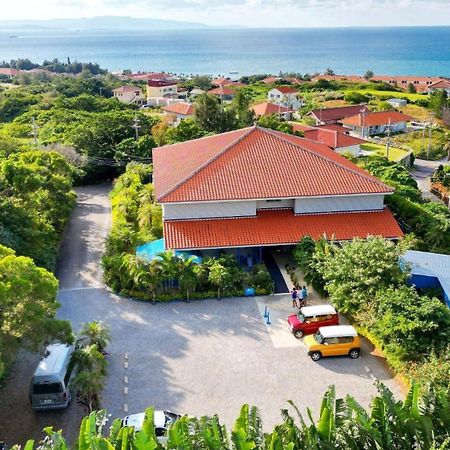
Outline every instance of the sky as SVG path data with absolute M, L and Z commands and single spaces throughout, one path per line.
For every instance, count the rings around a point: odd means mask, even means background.
M 450 25 L 450 0 L 273 0 L 22 0 L 16 1 L 0 0 L 0 4 L 5 2 L 1 9 L 2 13 L 1 19 L 34 19 L 75 18 L 105 15 L 156 18 L 205 23 L 210 25 L 221 26 L 235 25 L 255 27 L 322 27 L 393 26 Z

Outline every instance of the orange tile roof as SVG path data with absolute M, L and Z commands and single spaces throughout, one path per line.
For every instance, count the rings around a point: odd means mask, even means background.
M 173 145 L 153 149 L 154 183 L 156 197 L 160 203 L 270 198 L 295 198 L 305 196 L 322 196 L 351 194 L 390 193 L 392 189 L 345 158 L 337 154 L 324 145 L 295 136 L 259 127 L 252 127 Z
M 282 78 L 274 76 L 270 76 L 260 81 L 263 83 L 268 84 L 273 84 Z
M 428 88 L 431 89 L 450 89 L 450 81 L 446 79 L 442 79 L 438 81 L 429 85 Z
M 357 237 L 364 238 L 370 235 L 388 238 L 399 238 L 404 235 L 388 208 L 381 211 L 320 214 L 296 215 L 290 210 L 259 210 L 256 217 L 234 218 L 224 219 L 164 221 L 164 235 L 166 248 L 179 250 L 234 247 L 257 246 L 289 244 L 296 244 L 304 235 L 317 239 L 325 235 L 336 240 L 350 240 Z
M 189 115 L 193 115 L 194 113 L 194 105 L 190 103 L 181 102 L 170 104 L 162 107 L 163 110 L 169 113 L 176 114 Z
M 306 125 L 296 122 L 289 122 L 292 126 L 294 132 L 306 132 L 304 131 L 315 129 L 313 128 L 315 127 Z
M 224 86 L 226 87 L 221 86 L 223 87 L 219 87 L 209 90 L 208 93 L 214 95 L 219 95 L 217 96 L 224 95 L 236 95 L 236 92 L 232 89 L 228 87 Z
M 379 112 L 372 112 L 364 115 L 362 114 L 357 114 L 353 116 L 344 118 L 340 122 L 345 125 L 358 126 L 362 126 L 366 127 L 371 126 L 385 125 L 389 123 L 389 120 L 391 124 L 411 121 L 415 119 L 411 116 L 402 113 L 398 111 L 381 111 Z
M 123 93 L 128 92 L 137 92 L 142 93 L 141 89 L 138 87 L 130 85 L 125 85 L 120 87 L 112 90 L 114 91 L 112 92 L 119 92 Z
M 256 116 L 262 116 L 274 114 L 281 114 L 285 113 L 294 112 L 294 110 L 283 106 L 274 104 L 269 102 L 262 102 L 264 103 L 257 104 L 253 106 L 251 108 L 254 112 Z
M 337 122 L 338 120 L 358 114 L 362 111 L 369 112 L 369 110 L 366 105 L 362 104 L 357 105 L 343 106 L 328 108 L 316 109 L 311 111 L 310 114 L 316 118 L 316 120 L 323 122 Z
M 284 94 L 298 94 L 298 90 L 289 86 L 276 86 L 272 89 L 275 89 Z
M 212 80 L 211 84 L 214 86 L 224 86 L 232 83 L 232 80 L 229 78 L 222 77 L 220 78 L 219 78 Z
M 365 140 L 357 138 L 346 134 L 341 131 L 338 131 L 326 129 L 315 129 L 311 130 L 304 131 L 304 137 L 320 143 L 324 144 L 333 149 L 342 148 L 361 144 L 366 142 Z

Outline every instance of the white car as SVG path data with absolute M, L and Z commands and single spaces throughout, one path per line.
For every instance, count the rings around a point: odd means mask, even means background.
M 167 439 L 167 431 L 171 424 L 181 417 L 180 415 L 167 411 L 154 411 L 154 419 L 155 433 L 157 437 L 159 442 L 164 443 Z M 144 422 L 145 414 L 144 412 L 142 413 L 138 413 L 126 416 L 122 421 L 122 426 L 133 426 L 136 432 L 141 431 Z

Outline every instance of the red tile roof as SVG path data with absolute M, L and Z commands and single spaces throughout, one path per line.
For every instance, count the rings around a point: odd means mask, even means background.
M 358 114 L 362 111 L 369 112 L 369 111 L 366 105 L 360 104 L 361 105 L 343 106 L 341 107 L 327 108 L 312 110 L 310 114 L 314 116 L 318 120 L 322 122 L 336 122 L 345 117 L 349 117 Z
M 257 104 L 255 105 L 251 108 L 254 112 L 256 116 L 264 116 L 274 114 L 281 114 L 285 113 L 294 112 L 294 110 L 283 106 L 274 104 L 269 102 L 262 102 L 264 103 Z
M 342 133 L 348 133 L 349 131 L 348 129 L 339 124 L 326 124 L 322 125 L 319 125 L 312 128 L 320 129 L 336 131 Z
M 388 208 L 381 211 L 321 214 L 296 215 L 290 210 L 259 210 L 256 217 L 202 220 L 164 221 L 164 229 L 165 245 L 167 249 L 197 249 L 235 247 L 295 244 L 305 235 L 317 239 L 325 235 L 336 240 L 350 240 L 356 237 L 365 238 L 370 235 L 388 238 L 399 238 L 404 235 Z
M 302 124 L 295 122 L 289 122 L 292 126 L 294 132 L 305 132 L 305 131 L 314 129 L 314 127 Z
M 316 82 L 320 80 L 321 79 L 329 81 L 344 81 L 362 83 L 366 83 L 368 82 L 364 77 L 356 75 L 317 75 L 311 79 L 312 82 Z
M 172 86 L 178 84 L 174 81 L 172 81 L 167 79 L 155 80 L 150 79 L 147 81 L 147 85 L 151 87 L 157 87 Z
M 261 79 L 262 83 L 269 84 L 273 84 L 282 78 L 274 76 L 270 76 L 266 78 L 262 80 Z
M 211 84 L 214 86 L 224 86 L 232 83 L 232 81 L 230 78 L 226 78 L 223 77 L 219 78 L 212 80 Z
M 344 133 L 341 131 L 337 131 L 325 129 L 315 129 L 311 130 L 304 131 L 304 138 L 312 140 L 324 144 L 333 149 L 342 148 L 361 144 L 366 142 L 365 140 L 353 137 Z
M 298 94 L 298 90 L 289 86 L 275 86 L 277 87 L 272 88 L 277 90 L 283 94 Z
M 170 104 L 162 107 L 163 110 L 169 113 L 175 114 L 188 115 L 193 115 L 194 113 L 194 105 L 190 103 L 181 102 Z
M 173 145 L 153 149 L 154 180 L 155 192 L 158 201 L 162 203 L 271 198 L 293 198 L 305 196 L 320 196 L 374 193 L 389 193 L 393 190 L 351 162 L 337 154 L 324 145 L 294 136 L 258 127 L 251 127 L 243 129 Z
M 438 81 L 429 85 L 428 88 L 429 89 L 450 89 L 450 81 L 445 79 L 442 79 Z
M 0 68 L 0 75 L 15 76 L 19 75 L 21 72 L 20 70 L 11 68 Z
M 387 125 L 389 122 L 393 124 L 395 123 L 412 121 L 414 118 L 408 115 L 402 113 L 398 111 L 382 111 L 378 112 L 372 112 L 364 115 L 362 114 L 357 114 L 353 116 L 344 118 L 340 122 L 345 125 L 356 126 L 362 126 L 366 127 L 370 126 Z
M 236 95 L 236 92 L 232 89 L 225 86 L 226 87 L 221 86 L 223 87 L 218 87 L 208 91 L 209 94 L 214 95 L 221 96 L 219 95 L 232 96 Z
M 125 85 L 120 87 L 112 90 L 114 91 L 112 92 L 122 92 L 120 93 L 129 92 L 137 92 L 141 93 L 142 92 L 140 88 L 135 86 L 127 85 Z

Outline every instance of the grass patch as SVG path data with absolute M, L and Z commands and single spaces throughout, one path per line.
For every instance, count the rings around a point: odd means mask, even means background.
M 426 100 L 428 97 L 424 94 L 410 93 L 406 92 L 386 91 L 367 89 L 362 89 L 357 91 L 358 93 L 372 95 L 381 98 L 385 99 L 394 98 L 403 98 L 407 99 L 411 101 L 422 100 L 420 99 Z M 349 91 L 346 92 L 352 92 L 350 89 Z
M 372 143 L 368 143 L 366 144 L 362 144 L 361 147 L 362 150 L 375 152 L 377 155 L 385 157 L 386 155 L 386 147 L 383 145 Z M 389 160 L 393 161 L 397 161 L 404 157 L 408 152 L 399 148 L 394 147 L 390 147 L 389 154 Z

